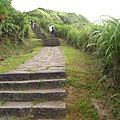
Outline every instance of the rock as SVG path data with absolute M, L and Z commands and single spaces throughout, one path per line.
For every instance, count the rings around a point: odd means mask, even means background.
M 101 101 L 97 99 L 91 99 L 92 102 L 96 109 L 97 109 L 99 118 L 103 119 L 101 120 L 106 120 L 109 115 L 108 112 L 108 110 L 104 108 L 104 103 Z

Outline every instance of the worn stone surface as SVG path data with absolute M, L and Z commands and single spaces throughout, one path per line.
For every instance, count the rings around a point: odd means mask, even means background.
M 36 73 L 42 72 L 53 71 L 53 72 L 57 71 L 58 73 L 59 69 L 61 72 L 61 68 L 64 72 L 65 61 L 64 63 L 64 57 L 61 50 L 59 46 L 55 46 L 57 47 L 45 47 L 41 50 L 35 55 L 29 59 L 24 63 L 20 65 L 15 69 L 12 71 L 9 72 L 11 73 L 15 73 L 16 70 L 19 73 L 31 73 L 38 72 Z M 52 71 L 51 68 L 54 67 L 54 68 Z M 7 73 L 9 73 L 8 71 Z

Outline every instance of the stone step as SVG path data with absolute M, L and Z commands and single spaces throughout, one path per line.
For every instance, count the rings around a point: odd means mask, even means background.
M 44 33 L 40 33 L 42 40 L 47 38 L 45 34 Z
M 59 42 L 59 39 L 57 38 L 51 39 L 53 38 L 48 38 L 50 39 L 45 39 L 41 41 L 46 42 Z
M 45 34 L 44 33 L 40 33 L 42 32 L 38 29 L 32 31 L 35 33 L 35 34 L 37 38 L 47 39 L 45 38 L 47 38 Z
M 25 89 L 23 90 L 29 89 L 27 90 L 32 89 L 46 89 L 59 88 L 64 87 L 65 83 L 65 79 L 47 79 L 45 80 L 29 80 L 15 81 L 0 81 L 0 90 L 4 90 L 2 89 L 7 90 L 21 90 Z
M 13 71 L 15 70 L 1 74 L 0 75 L 0 81 L 1 81 L 5 80 L 4 81 L 8 80 L 6 81 L 13 80 L 11 81 L 16 80 L 27 80 L 42 79 L 54 79 L 65 78 L 66 76 L 65 71 L 63 70 L 57 70 L 50 72 L 52 71 L 48 71 L 44 72 L 46 71 L 42 72 L 31 73 L 27 72 L 25 74 L 22 70 L 20 74 L 20 71 Z
M 59 117 L 52 119 L 37 119 L 40 120 L 66 120 L 64 116 L 64 118 L 59 118 L 61 117 L 57 118 Z
M 58 41 L 54 41 L 50 40 L 52 41 L 42 41 L 42 44 L 48 44 L 46 43 L 53 44 L 59 44 L 60 46 L 60 42 Z
M 34 26 L 33 31 L 34 32 L 37 38 L 47 39 L 45 38 L 47 38 L 45 34 L 41 32 L 41 31 L 40 27 L 35 24 L 35 28 Z
M 42 33 L 38 30 L 35 30 L 34 33 L 36 34 L 40 34 Z
M 43 40 L 42 41 L 42 45 L 45 46 L 60 46 L 60 41 L 57 39 L 45 39 Z
M 59 44 L 60 46 L 60 42 L 58 41 L 54 41 L 50 40 L 52 41 L 42 41 L 43 44 L 48 44 L 46 43 L 53 44 Z
M 11 117 L 9 116 L 23 117 L 29 115 L 33 116 L 31 117 L 38 120 L 39 119 L 54 119 L 59 116 L 61 117 L 61 116 L 65 117 L 66 111 L 66 103 L 59 101 L 47 101 L 49 102 L 45 102 L 37 103 L 36 101 L 36 104 L 32 102 L 7 102 L 6 104 L 2 105 L 0 105 L 0 117 Z
M 45 43 L 43 44 L 41 45 L 43 46 L 47 46 L 45 47 L 52 46 L 60 46 L 60 44 L 58 43 Z
M 59 41 L 59 39 L 57 38 L 46 38 L 48 39 L 44 39 L 44 41 L 51 41 L 49 40 L 54 41 Z
M 40 33 L 41 33 L 40 29 L 39 28 L 35 28 L 34 27 L 33 32 Z
M 40 34 L 36 34 L 36 38 L 41 38 L 41 35 Z
M 59 118 L 58 117 L 53 119 L 46 119 L 46 118 L 42 118 L 42 119 L 40 119 L 38 118 L 37 120 L 66 120 L 65 117 L 64 118 Z M 0 120 L 13 120 L 13 117 L 11 117 L 11 118 L 7 119 L 7 117 L 2 117 L 2 118 L 0 117 Z M 28 117 L 27 120 L 32 120 L 33 119 L 33 116 L 30 116 L 30 119 Z M 14 120 L 18 120 L 18 117 L 15 118 L 14 116 Z M 25 118 L 21 119 L 22 120 Z M 20 118 L 19 119 L 20 120 Z M 35 120 L 36 120 L 36 119 Z
M 19 101 L 17 102 L 23 101 L 27 102 L 34 101 L 38 101 L 36 100 L 43 101 L 49 101 L 53 100 L 55 101 L 59 100 L 63 100 L 63 99 L 65 96 L 65 90 L 61 89 L 46 89 L 44 90 L 31 90 L 21 91 L 23 90 L 19 91 L 12 91 L 14 90 L 8 91 L 0 91 L 0 101 L 13 101 L 11 102 Z
M 46 44 L 41 45 L 45 47 L 46 45 L 46 47 L 51 46 L 59 46 L 61 45 L 57 44 L 48 43 Z
M 36 38 L 41 38 L 41 35 L 39 33 L 35 33 Z

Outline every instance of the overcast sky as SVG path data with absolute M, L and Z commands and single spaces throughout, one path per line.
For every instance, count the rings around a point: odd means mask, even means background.
M 84 16 L 89 20 L 92 22 L 96 22 L 94 21 L 99 20 L 101 15 L 109 15 L 115 18 L 120 18 L 120 0 L 12 0 L 12 6 L 17 10 L 22 12 L 26 11 L 30 11 L 39 8 L 43 8 L 57 11 L 66 12 L 71 12 L 83 15 Z

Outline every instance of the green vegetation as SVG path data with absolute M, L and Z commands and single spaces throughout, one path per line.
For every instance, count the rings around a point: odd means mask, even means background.
M 102 104 L 103 105 L 102 110 L 106 110 L 108 112 L 105 119 L 118 120 L 120 119 L 120 73 L 120 44 L 119 40 L 120 34 L 120 20 L 113 18 L 109 16 L 105 16 L 105 19 L 100 20 L 98 24 L 91 23 L 83 16 L 72 13 L 68 13 L 49 10 L 44 9 L 40 8 L 30 12 L 22 13 L 16 10 L 10 6 L 11 0 L 2 0 L 0 3 L 0 56 L 1 61 L 0 62 L 0 73 L 8 71 L 14 68 L 25 61 L 30 57 L 34 55 L 37 51 L 41 49 L 40 45 L 40 41 L 36 39 L 29 25 L 29 21 L 32 20 L 48 35 L 49 31 L 48 28 L 50 23 L 53 23 L 56 29 L 55 37 L 61 38 L 62 45 L 62 48 L 64 52 L 66 60 L 67 86 L 66 85 L 67 92 L 67 96 L 66 101 L 68 106 L 67 111 L 66 119 L 84 120 L 94 120 L 99 119 L 99 113 L 97 109 L 93 103 L 98 102 L 98 106 Z M 67 45 L 71 46 L 73 47 L 68 47 Z M 46 67 L 47 70 L 50 67 Z M 28 70 L 32 72 L 29 68 Z
M 47 65 L 45 69 L 47 70 L 51 67 L 48 66 Z
M 44 100 L 36 100 L 38 101 L 33 101 L 32 104 L 34 105 L 44 102 Z
M 12 0 L 1 0 L 0 3 L 0 22 L 5 19 L 5 18 L 8 14 L 8 9 L 7 9 L 9 6 Z
M 5 10 L 6 8 L 6 12 L 2 12 L 1 10 L 1 16 L 4 16 L 0 18 L 0 41 L 4 41 L 9 38 L 11 42 L 16 42 L 14 43 L 21 42 L 22 42 L 22 38 L 27 38 L 28 36 L 28 27 L 29 23 L 27 17 L 26 18 L 25 14 L 22 13 L 17 11 L 8 4 L 10 2 L 6 2 L 5 0 L 1 0 L 6 4 Z
M 1 105 L 4 105 L 8 102 L 4 100 L 2 102 L 1 100 Z

